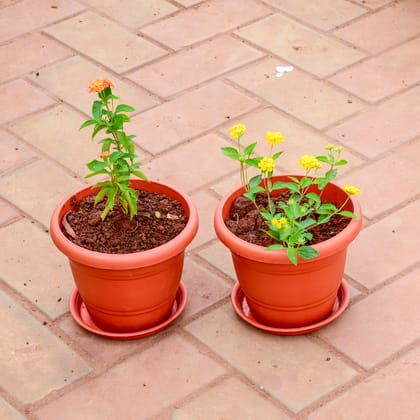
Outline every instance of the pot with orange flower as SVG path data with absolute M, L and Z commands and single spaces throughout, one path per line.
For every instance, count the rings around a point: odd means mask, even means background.
M 92 83 L 89 90 L 98 94 L 98 99 L 93 102 L 91 119 L 82 124 L 81 128 L 93 126 L 92 140 L 100 133 L 104 133 L 98 158 L 86 164 L 90 172 L 86 177 L 103 176 L 102 180 L 96 184 L 83 187 L 64 198 L 56 207 L 51 217 L 50 230 L 51 236 L 58 249 L 68 257 L 76 286 L 69 299 L 70 309 L 75 321 L 89 331 L 114 339 L 130 339 L 149 335 L 161 330 L 181 314 L 186 305 L 187 293 L 181 279 L 185 250 L 196 234 L 198 227 L 198 217 L 196 208 L 188 196 L 176 188 L 159 182 L 149 181 L 140 169 L 140 163 L 136 161 L 134 136 L 125 134 L 124 123 L 131 121 L 127 113 L 135 110 L 127 104 L 114 104 L 119 98 L 113 94 L 111 80 L 101 79 Z
M 224 154 L 239 162 L 242 185 L 223 197 L 215 212 L 214 223 L 216 232 L 221 242 L 230 249 L 238 281 L 232 292 L 232 304 L 239 316 L 256 327 L 275 334 L 293 335 L 307 333 L 318 329 L 332 321 L 343 312 L 349 302 L 349 288 L 343 277 L 348 245 L 355 239 L 361 228 L 361 208 L 355 197 L 360 191 L 354 186 L 339 187 L 333 180 L 337 177 L 337 168 L 348 163 L 341 157 L 342 147 L 326 145 L 326 155 L 318 156 L 303 155 L 298 162 L 306 173 L 298 175 L 294 174 L 273 175 L 276 163 L 282 152 L 273 153 L 274 145 L 284 142 L 281 132 L 268 132 L 265 137 L 270 145 L 270 155 L 263 157 L 253 157 L 256 143 L 244 146 L 240 142 L 246 128 L 242 123 L 230 128 L 230 135 L 237 140 L 237 148 L 227 147 L 222 149 Z M 259 168 L 260 174 L 248 179 L 249 166 Z M 322 174 L 318 173 L 324 164 L 328 169 Z

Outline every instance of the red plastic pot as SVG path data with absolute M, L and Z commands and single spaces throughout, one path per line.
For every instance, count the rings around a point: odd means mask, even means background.
M 150 250 L 127 254 L 106 254 L 88 250 L 73 243 L 65 237 L 61 229 L 63 217 L 72 208 L 71 199 L 76 196 L 76 201 L 97 192 L 88 185 L 65 197 L 58 205 L 51 216 L 50 233 L 56 247 L 68 257 L 76 286 L 89 314 L 96 324 L 105 331 L 120 332 L 139 331 L 156 325 L 166 319 L 171 312 L 180 282 L 183 266 L 185 249 L 193 239 L 198 229 L 198 216 L 196 208 L 189 197 L 176 189 L 162 183 L 133 180 L 131 186 L 137 189 L 141 189 L 165 195 L 181 202 L 188 219 L 187 225 L 179 235 L 167 243 Z
M 299 327 L 310 325 L 323 319 L 331 313 L 343 277 L 346 260 L 347 247 L 355 238 L 361 229 L 362 217 L 361 208 L 357 200 L 353 197 L 348 201 L 344 209 L 355 213 L 360 218 L 351 220 L 347 227 L 334 237 L 314 246 L 320 255 L 313 259 L 307 260 L 299 258 L 299 263 L 296 267 L 289 261 L 285 250 L 267 251 L 264 247 L 246 242 L 235 235 L 226 227 L 225 221 L 229 216 L 234 200 L 245 192 L 241 186 L 225 196 L 220 202 L 215 212 L 214 222 L 215 230 L 221 242 L 230 249 L 237 277 L 252 314 L 261 324 L 276 327 Z M 336 184 L 330 183 L 323 192 L 322 199 L 340 205 L 347 199 L 347 194 Z M 290 181 L 287 174 L 273 177 L 273 181 Z

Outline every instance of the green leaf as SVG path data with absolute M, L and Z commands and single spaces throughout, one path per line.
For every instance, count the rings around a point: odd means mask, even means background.
M 263 158 L 259 157 L 255 157 L 257 158 L 250 158 L 245 160 L 245 163 L 252 167 L 259 168 L 258 164 L 261 160 Z
M 297 249 L 299 250 L 297 251 L 299 256 L 304 259 L 311 259 L 316 257 L 319 256 L 319 252 L 315 249 L 313 247 L 307 246 L 303 246 Z
M 349 162 L 345 160 L 340 160 L 334 163 L 336 164 L 334 165 L 339 166 L 345 165 Z
M 92 115 L 94 120 L 96 120 L 96 122 L 102 121 L 102 109 L 103 105 L 102 101 L 94 101 L 92 107 Z
M 260 184 L 262 179 L 262 175 L 258 175 L 253 177 L 249 180 L 249 186 L 251 189 L 256 187 Z
M 92 161 L 86 164 L 89 170 L 94 171 L 96 171 L 104 169 L 108 167 L 108 165 L 106 162 L 95 160 Z
M 281 151 L 276 153 L 272 156 L 272 159 L 275 160 L 284 152 Z
M 94 203 L 94 207 L 101 201 L 104 199 L 104 198 L 108 193 L 111 187 L 108 185 L 100 190 L 96 195 Z
M 288 177 L 288 178 L 298 184 L 300 182 L 298 178 L 291 176 Z
M 235 160 L 240 160 L 241 156 L 237 149 L 236 149 L 232 147 L 225 147 L 221 148 L 221 151 L 228 157 Z
M 132 174 L 148 182 L 149 182 L 149 181 L 147 177 L 143 172 L 135 170 L 136 171 L 132 171 Z
M 342 211 L 337 214 L 350 218 L 353 218 L 358 219 L 359 217 L 355 214 L 349 211 Z
M 85 178 L 88 178 L 102 174 L 110 175 L 110 172 L 104 169 L 102 170 L 95 171 L 91 173 L 86 175 Z
M 315 224 L 316 222 L 315 220 L 311 218 L 307 218 L 300 223 L 303 228 L 306 229 Z
M 108 189 L 107 198 L 107 202 L 105 208 L 102 213 L 101 216 L 101 217 L 103 221 L 106 217 L 109 211 L 113 209 L 115 204 L 115 197 L 117 193 L 117 188 L 113 187 L 111 187 Z
M 273 188 L 274 190 L 287 189 L 293 192 L 297 192 L 299 191 L 299 187 L 296 183 L 278 181 L 274 183 Z
M 307 187 L 313 183 L 313 180 L 312 179 L 307 177 L 304 177 L 302 178 L 300 183 L 302 188 L 306 188 Z
M 279 244 L 275 244 L 271 245 L 265 248 L 265 250 L 269 251 L 274 250 L 280 250 L 286 248 L 283 245 Z
M 117 114 L 113 119 L 112 123 L 110 128 L 113 130 L 121 130 L 123 127 L 124 119 L 122 115 L 121 114 Z
M 94 120 L 88 120 L 84 122 L 79 128 L 80 131 L 81 129 L 91 125 L 96 124 L 96 121 Z
M 330 203 L 324 203 L 317 209 L 317 213 L 320 214 L 330 214 L 336 211 L 337 211 L 337 209 L 335 205 Z
M 118 131 L 114 134 L 116 134 L 118 140 L 126 151 L 127 150 L 129 149 L 129 144 L 131 143 L 130 139 L 128 139 L 124 132 L 120 131 Z
M 319 195 L 315 193 L 309 193 L 305 195 L 308 200 L 311 200 L 318 204 L 320 204 L 321 201 Z
M 253 143 L 247 146 L 244 150 L 243 154 L 246 155 L 251 155 L 254 151 L 255 148 L 257 144 L 256 142 L 254 143 Z
M 321 214 L 318 219 L 318 224 L 326 223 L 327 222 L 330 220 L 330 214 Z
M 295 266 L 298 264 L 297 257 L 297 250 L 294 248 L 289 246 L 287 249 L 287 255 L 289 259 Z
M 276 213 L 276 209 L 275 205 L 271 199 L 269 202 L 269 209 L 270 213 L 274 215 Z
M 94 138 L 98 132 L 107 127 L 108 126 L 104 123 L 97 123 L 92 133 L 91 138 L 94 139 Z
M 316 156 L 316 159 L 321 162 L 329 164 L 331 163 L 329 159 L 325 156 Z
M 128 105 L 124 104 L 120 104 L 116 107 L 115 112 L 115 113 L 124 112 L 134 112 L 135 110 L 134 108 Z
M 336 178 L 337 174 L 338 174 L 338 170 L 336 169 L 332 169 L 330 170 L 325 173 L 325 177 L 330 181 Z

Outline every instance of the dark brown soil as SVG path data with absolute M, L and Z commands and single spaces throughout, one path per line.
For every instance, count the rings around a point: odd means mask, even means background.
M 138 207 L 138 213 L 132 220 L 119 209 L 110 211 L 103 222 L 100 217 L 105 204 L 102 202 L 93 208 L 95 195 L 89 196 L 76 203 L 76 207 L 68 213 L 63 222 L 63 232 L 67 238 L 81 247 L 94 251 L 105 253 L 131 253 L 151 249 L 164 244 L 175 237 L 184 229 L 188 219 L 180 203 L 166 196 L 139 190 Z
M 230 218 L 224 222 L 230 231 L 240 238 L 250 243 L 266 247 L 274 244 L 278 242 L 262 231 L 269 228 L 252 201 L 245 197 L 239 196 L 235 201 L 231 211 Z M 313 236 L 312 240 L 304 245 L 313 245 L 331 238 L 343 230 L 350 222 L 349 218 L 339 215 L 335 215 L 326 223 L 317 226 L 309 231 Z M 267 206 L 267 198 L 262 195 L 257 195 L 257 205 L 261 208 Z M 273 197 L 273 202 L 277 203 L 279 200 L 286 201 L 290 197 L 286 194 L 277 197 Z

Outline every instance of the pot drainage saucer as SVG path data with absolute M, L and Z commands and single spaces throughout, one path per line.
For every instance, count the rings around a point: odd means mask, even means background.
M 235 285 L 232 291 L 231 298 L 232 305 L 238 316 L 251 325 L 268 333 L 279 335 L 297 335 L 306 334 L 320 329 L 333 321 L 345 310 L 349 303 L 350 297 L 350 290 L 347 282 L 343 279 L 337 294 L 337 298 L 332 311 L 330 315 L 322 320 L 312 324 L 300 327 L 282 327 L 278 328 L 262 324 L 254 318 L 250 312 L 249 307 L 244 294 L 238 282 Z
M 91 318 L 79 293 L 76 287 L 69 297 L 69 305 L 71 314 L 75 321 L 83 328 L 91 332 L 104 337 L 117 340 L 130 340 L 145 337 L 159 332 L 165 328 L 177 318 L 179 317 L 185 308 L 187 300 L 187 292 L 185 287 L 181 281 L 179 286 L 170 316 L 161 323 L 147 329 L 136 331 L 119 333 L 106 331 L 97 326 Z

